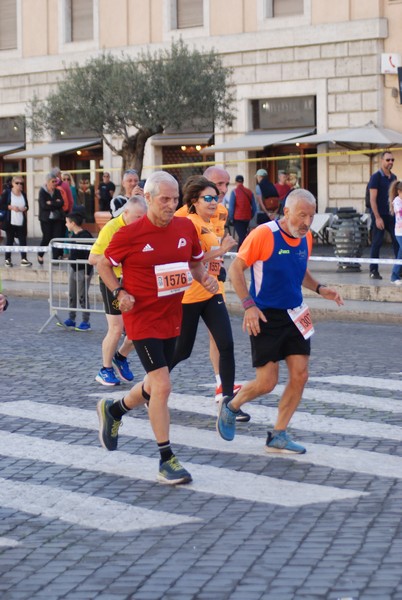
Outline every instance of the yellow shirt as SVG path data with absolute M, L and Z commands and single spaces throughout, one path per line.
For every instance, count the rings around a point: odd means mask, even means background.
M 205 253 L 220 247 L 219 240 L 215 232 L 212 222 L 208 223 L 204 221 L 201 217 L 195 213 L 187 214 L 187 218 L 191 220 L 196 228 L 197 234 L 201 247 Z M 199 302 L 210 299 L 213 294 L 209 293 L 201 284 L 194 280 L 189 288 L 185 292 L 182 302 L 185 304 Z M 208 270 L 209 274 L 217 278 L 220 268 L 220 264 L 216 259 L 206 262 L 204 267 Z
M 99 233 L 98 237 L 93 245 L 91 250 L 91 254 L 99 255 L 103 255 L 111 240 L 113 236 L 121 227 L 125 226 L 125 223 L 123 219 L 123 213 L 117 217 L 112 219 L 106 223 Z M 112 268 L 117 278 L 121 278 L 122 274 L 122 269 L 121 265 Z

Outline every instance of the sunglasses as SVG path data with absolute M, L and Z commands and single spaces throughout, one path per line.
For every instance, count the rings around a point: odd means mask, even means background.
M 199 196 L 200 199 L 201 197 L 205 201 L 209 203 L 213 201 L 218 202 L 219 198 L 219 196 L 218 195 L 212 196 L 214 195 L 205 195 L 203 196 Z
M 387 163 L 388 162 L 394 162 L 395 159 L 391 158 L 393 159 L 385 159 Z

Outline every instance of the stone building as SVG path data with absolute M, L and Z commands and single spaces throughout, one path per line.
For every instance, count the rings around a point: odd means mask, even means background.
M 0 23 L 0 168 L 2 172 L 25 171 L 30 206 L 29 235 L 39 235 L 36 199 L 45 172 L 55 163 L 67 170 L 89 169 L 92 184 L 97 184 L 99 168 L 111 169 L 115 183 L 120 181 L 120 162 L 100 140 L 80 134 L 73 139 L 44 140 L 34 144 L 26 135 L 23 118 L 27 101 L 35 94 L 44 97 L 71 62 L 81 62 L 105 49 L 119 54 L 122 50 L 132 55 L 149 46 L 160 47 L 179 37 L 199 48 L 215 49 L 232 68 L 238 115 L 229 129 L 212 131 L 168 132 L 147 142 L 143 176 L 150 172 L 151 166 L 207 157 L 227 166 L 232 175 L 244 173 L 247 185 L 254 186 L 254 174 L 258 167 L 267 168 L 273 180 L 281 169 L 293 173 L 299 184 L 317 193 L 320 212 L 328 206 L 352 206 L 363 212 L 365 185 L 377 162 L 374 154 L 347 154 L 344 147 L 327 144 L 314 145 L 296 142 L 299 137 L 335 129 L 363 126 L 369 122 L 402 132 L 402 107 L 400 99 L 397 66 L 401 65 L 402 43 L 399 26 L 402 21 L 402 0 L 212 0 L 1 0 L 2 18 Z M 395 173 L 402 173 L 402 155 L 396 150 Z M 205 147 L 213 142 L 214 146 L 206 151 Z

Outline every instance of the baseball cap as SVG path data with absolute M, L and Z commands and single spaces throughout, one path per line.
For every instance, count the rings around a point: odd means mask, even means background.
M 235 177 L 235 181 L 238 182 L 243 183 L 244 181 L 244 177 L 242 175 L 238 175 Z
M 258 171 L 257 169 L 256 176 L 267 176 L 268 174 L 266 170 L 264 169 L 259 169 Z
M 127 204 L 127 200 L 128 199 L 123 196 L 117 196 L 110 201 L 110 210 L 112 214 L 112 217 L 118 217 L 124 210 L 126 202 Z

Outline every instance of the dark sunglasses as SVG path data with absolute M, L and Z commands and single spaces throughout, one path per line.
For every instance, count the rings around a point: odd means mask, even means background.
M 391 159 L 385 159 L 387 163 L 388 162 L 393 162 L 396 160 L 393 158 Z
M 219 198 L 219 196 L 218 195 L 212 196 L 214 195 L 205 195 L 203 196 L 199 196 L 199 198 L 201 198 L 205 200 L 205 201 L 209 203 L 213 201 L 214 201 L 218 202 Z

